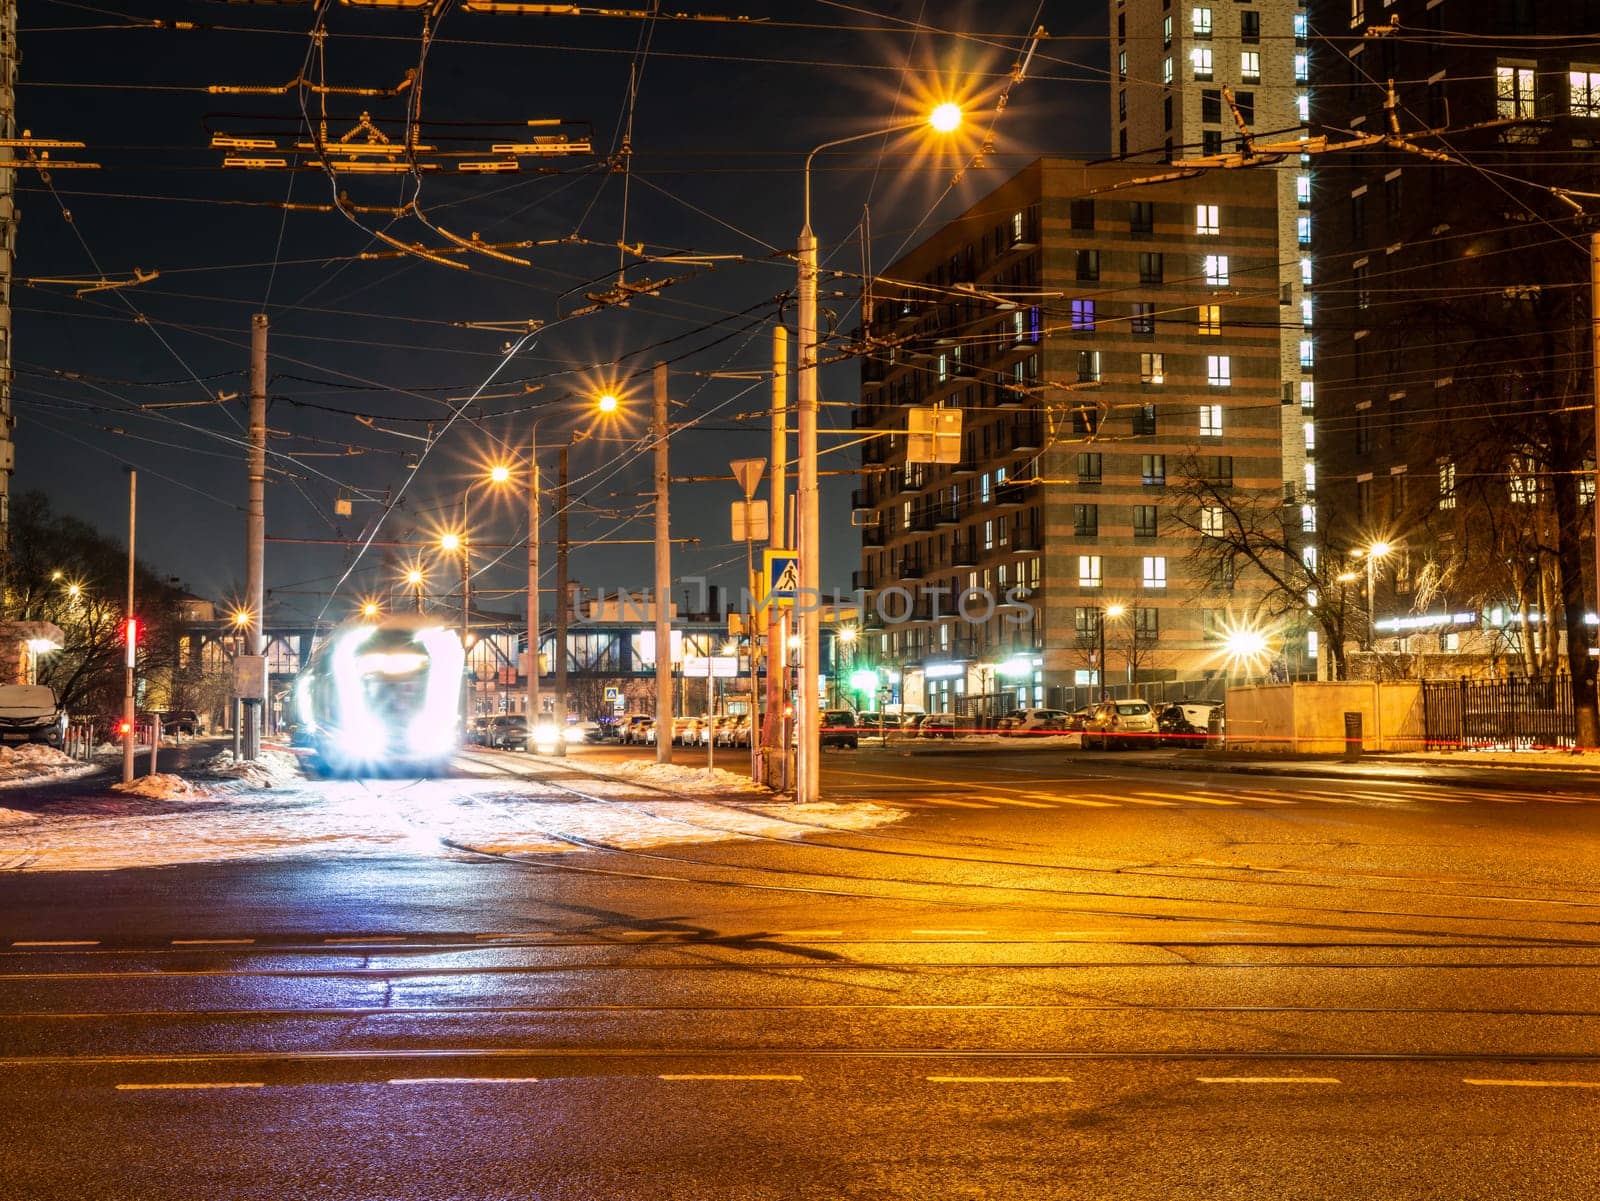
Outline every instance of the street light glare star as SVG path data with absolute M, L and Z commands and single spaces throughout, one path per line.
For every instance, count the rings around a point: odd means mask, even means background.
M 510 468 L 504 465 L 496 465 L 491 468 L 490 477 L 491 481 L 495 483 L 504 483 L 508 481 L 510 477 Z
M 1374 558 L 1381 558 L 1387 556 L 1390 552 L 1392 548 L 1388 542 L 1384 541 L 1379 541 L 1372 544 L 1369 550 L 1369 555 Z
M 609 392 L 600 396 L 596 402 L 596 406 L 599 412 L 607 415 L 614 414 L 618 409 L 620 403 L 618 397 Z
M 461 540 L 459 535 L 455 533 L 446 533 L 440 537 L 440 545 L 442 549 L 448 552 L 452 552 L 458 550 L 461 544 Z
M 1108 605 L 1105 611 L 1107 617 L 1114 618 L 1121 617 L 1125 612 L 1125 606 L 1118 604 Z
M 423 581 L 423 575 L 421 571 L 413 569 L 407 573 L 406 582 L 413 586 L 419 586 Z
M 963 114 L 960 106 L 952 102 L 945 102 L 934 108 L 929 117 L 929 124 L 937 131 L 941 133 L 948 133 L 953 132 L 961 126 L 963 119 Z

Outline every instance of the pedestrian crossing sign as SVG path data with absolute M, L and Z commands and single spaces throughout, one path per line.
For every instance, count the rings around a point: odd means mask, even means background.
M 765 587 L 762 602 L 763 606 L 773 603 L 792 605 L 798 592 L 798 555 L 795 551 L 778 549 L 764 551 L 764 575 Z

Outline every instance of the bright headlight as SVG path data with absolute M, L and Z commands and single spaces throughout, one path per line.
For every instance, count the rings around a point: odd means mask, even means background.
M 583 742 L 585 737 L 583 729 L 578 726 L 568 726 L 564 732 L 563 736 L 565 741 L 570 744 Z

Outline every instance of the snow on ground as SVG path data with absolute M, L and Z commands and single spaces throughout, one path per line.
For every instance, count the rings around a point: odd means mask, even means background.
M 818 835 L 822 829 L 857 830 L 889 824 L 905 816 L 902 810 L 871 804 L 729 805 L 707 800 L 664 798 L 618 781 L 593 780 L 599 801 L 555 797 L 533 780 L 522 786 L 496 778 L 432 780 L 333 780 L 271 790 L 236 790 L 223 783 L 210 796 L 164 793 L 156 797 L 124 793 L 31 815 L 0 809 L 0 870 L 84 871 L 167 866 L 190 863 L 306 857 L 461 857 L 465 848 L 507 854 L 566 853 L 596 845 L 628 849 L 713 842 L 756 837 L 799 838 Z
M 194 771 L 202 777 L 237 781 L 254 788 L 271 788 L 284 786 L 299 781 L 301 777 L 298 761 L 293 754 L 268 747 L 262 747 L 256 761 L 235 760 L 231 748 L 223 750 L 198 765 Z
M 672 791 L 696 795 L 769 795 L 769 790 L 746 776 L 719 768 L 695 767 L 678 764 L 664 764 L 643 760 L 627 760 L 614 765 L 614 774 L 622 778 Z
M 49 779 L 61 779 L 88 773 L 94 769 L 92 765 L 82 763 L 61 751 L 42 744 L 24 744 L 16 746 L 0 746 L 0 788 L 17 786 Z
M 180 776 L 162 772 L 111 785 L 111 790 L 122 794 L 156 800 L 203 799 L 211 795 L 203 788 Z

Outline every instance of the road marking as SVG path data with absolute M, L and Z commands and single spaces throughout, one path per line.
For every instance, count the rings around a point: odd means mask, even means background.
M 1209 1084 L 1341 1084 L 1339 1078 L 1309 1077 L 1198 1077 L 1196 1082 Z
M 1051 803 L 1035 800 L 1026 800 L 1015 797 L 1004 797 L 992 795 L 987 798 L 991 803 L 999 805 L 1032 808 L 1037 809 L 1047 809 L 1053 807 Z M 1028 795 L 1038 797 L 1048 797 L 1050 802 L 1056 800 L 1055 795 L 1035 792 Z
M 203 939 L 172 939 L 170 944 L 174 946 L 195 945 L 251 945 L 257 941 L 253 938 L 207 938 Z
M 60 947 L 83 946 L 99 946 L 99 940 L 16 940 L 11 945 L 15 947 Z
M 1026 1083 L 1048 1084 L 1071 1083 L 1073 1078 L 1062 1076 L 926 1076 L 926 1080 L 931 1083 L 952 1084 Z
M 540 1078 L 534 1077 L 419 1077 L 417 1078 L 391 1078 L 385 1082 L 391 1085 L 471 1084 L 511 1084 L 540 1082 Z
M 1116 802 L 1111 800 L 1099 800 L 1086 797 L 1075 797 L 1058 794 L 1051 794 L 1056 804 L 1075 805 L 1085 807 L 1115 807 Z
M 781 1082 L 802 1082 L 804 1077 L 800 1075 L 756 1074 L 662 1074 L 657 1078 L 664 1081 L 758 1081 Z
M 1156 798 L 1164 798 L 1159 803 L 1183 803 L 1196 802 L 1209 804 L 1232 805 L 1239 805 L 1238 801 L 1223 799 L 1211 799 L 1194 794 L 1176 794 L 1160 792 L 1144 792 L 1131 795 L 1128 799 L 1133 799 L 1137 797 Z
M 944 805 L 974 809 L 991 809 L 996 806 L 990 804 L 962 801 L 951 798 L 940 798 L 926 797 L 920 799 L 925 803 L 935 805 Z
M 120 1083 L 114 1086 L 117 1091 L 185 1090 L 198 1089 L 244 1089 L 265 1087 L 263 1082 L 170 1082 L 168 1083 Z
M 1507 1078 L 1496 1079 L 1463 1078 L 1463 1084 L 1476 1086 L 1558 1088 L 1600 1089 L 1600 1081 L 1557 1081 Z
M 403 935 L 388 935 L 386 936 L 367 936 L 327 937 L 322 940 L 324 944 L 353 945 L 384 943 L 399 943 L 408 941 L 409 936 Z

